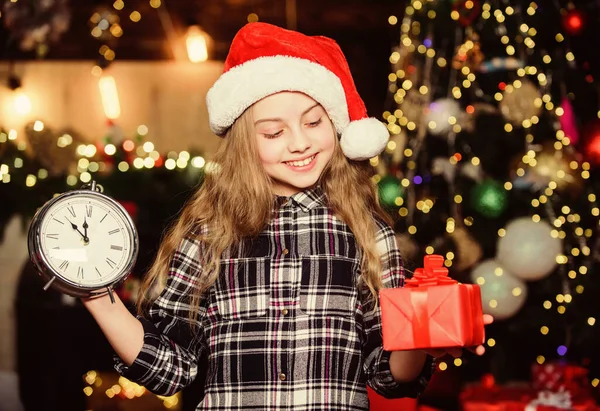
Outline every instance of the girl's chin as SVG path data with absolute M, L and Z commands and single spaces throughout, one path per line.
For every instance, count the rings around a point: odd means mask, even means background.
M 317 179 L 312 179 L 309 181 L 297 181 L 293 184 L 288 182 L 283 181 L 279 181 L 275 182 L 274 187 L 274 191 L 276 195 L 283 196 L 290 196 L 304 190 L 309 189 L 313 187 L 317 184 Z

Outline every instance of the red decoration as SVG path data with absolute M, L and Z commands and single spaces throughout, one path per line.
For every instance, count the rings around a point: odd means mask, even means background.
M 600 120 L 594 120 L 585 126 L 582 135 L 582 139 L 583 143 L 581 145 L 583 156 L 585 160 L 596 166 L 600 165 Z
M 572 144 L 577 144 L 579 141 L 579 137 L 574 110 L 570 102 L 569 98 L 564 97 L 561 102 L 561 106 L 563 109 L 563 115 L 559 119 L 561 127 L 565 134 L 569 139 Z
M 467 27 L 472 25 L 472 24 L 480 14 L 481 10 L 481 6 L 478 0 L 456 0 L 453 5 L 453 11 L 458 12 L 459 16 L 458 21 L 462 26 Z M 467 9 L 467 3 L 471 7 Z
M 532 367 L 532 381 L 534 389 L 556 392 L 563 390 L 568 391 L 574 396 L 586 395 L 590 392 L 589 388 L 588 371 L 586 368 L 576 365 L 557 362 L 552 362 L 544 364 L 534 364 Z
M 469 386 L 461 392 L 460 397 L 462 409 L 464 411 L 523 411 L 525 406 L 536 397 L 536 392 L 526 385 L 510 387 L 502 387 L 498 386 L 488 387 L 482 386 L 477 384 Z
M 586 160 L 595 165 L 600 165 L 600 132 L 590 137 L 587 142 L 584 148 L 584 155 Z
M 460 398 L 463 411 L 521 411 L 531 409 L 526 407 L 538 398 L 538 391 L 526 384 L 516 384 L 509 386 L 499 386 L 487 387 L 477 384 L 468 386 L 460 393 Z M 587 395 L 571 396 L 572 405 L 570 410 L 581 411 L 598 411 L 598 406 L 591 396 Z M 542 410 L 547 411 L 555 409 L 537 406 L 535 411 Z
M 482 344 L 485 339 L 481 298 L 479 286 L 471 284 L 461 284 L 448 277 L 448 270 L 443 266 L 444 258 L 438 255 L 425 256 L 424 268 L 416 270 L 413 277 L 405 282 L 404 288 L 384 289 L 380 291 L 380 299 L 382 318 L 382 332 L 384 349 L 388 351 L 419 349 L 476 346 Z
M 569 34 L 574 35 L 580 34 L 583 29 L 585 25 L 585 16 L 580 11 L 576 9 L 572 9 L 563 15 L 563 24 L 564 28 Z
M 370 411 L 417 411 L 417 402 L 414 398 L 387 399 L 381 396 L 374 391 L 369 387 L 367 387 L 368 392 L 368 396 L 370 404 Z
M 129 215 L 130 215 L 134 222 L 137 220 L 138 212 L 139 208 L 135 202 L 126 200 L 124 201 L 119 201 L 119 202 L 125 209 Z

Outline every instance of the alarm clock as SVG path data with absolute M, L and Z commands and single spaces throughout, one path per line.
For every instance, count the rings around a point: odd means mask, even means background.
M 126 280 L 133 268 L 137 258 L 139 247 L 138 234 L 132 219 L 122 205 L 112 198 L 102 193 L 102 187 L 93 181 L 81 188 L 63 193 L 45 203 L 36 213 L 30 225 L 28 233 L 28 249 L 30 258 L 39 274 L 45 282 L 44 291 L 51 287 L 65 294 L 75 297 L 88 298 L 108 293 L 114 303 L 112 290 Z

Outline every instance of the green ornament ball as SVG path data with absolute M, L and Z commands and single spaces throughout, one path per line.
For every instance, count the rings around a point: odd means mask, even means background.
M 395 177 L 391 175 L 386 175 L 378 182 L 380 202 L 384 207 L 391 208 L 400 206 L 396 202 L 398 197 L 402 198 L 404 194 L 404 189 L 401 185 L 400 180 Z
M 508 195 L 502 184 L 494 180 L 486 180 L 473 187 L 470 196 L 470 201 L 472 208 L 482 215 L 489 218 L 498 218 L 505 210 L 508 203 Z

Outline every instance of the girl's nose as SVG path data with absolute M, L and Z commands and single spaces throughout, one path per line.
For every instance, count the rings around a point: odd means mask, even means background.
M 291 140 L 289 144 L 289 150 L 292 152 L 303 152 L 307 150 L 311 147 L 311 143 L 309 137 L 302 131 L 296 131 L 291 134 Z

